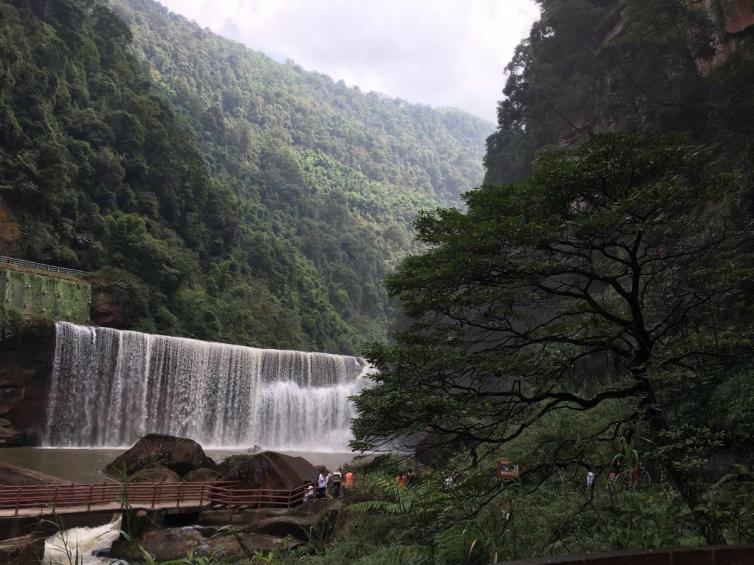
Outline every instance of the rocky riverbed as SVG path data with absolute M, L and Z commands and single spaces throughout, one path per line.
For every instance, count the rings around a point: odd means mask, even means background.
M 56 532 L 49 522 L 31 519 L 4 529 L 0 541 L 0 563 L 30 563 L 30 555 L 39 560 L 43 553 L 50 559 L 57 559 L 62 548 L 79 548 L 85 556 L 84 563 L 124 562 L 131 563 L 144 562 L 146 554 L 160 561 L 179 559 L 190 553 L 196 556 L 222 556 L 226 559 L 241 561 L 254 552 L 293 548 L 307 543 L 311 531 L 320 536 L 333 530 L 340 511 L 340 501 L 314 500 L 291 509 L 275 508 L 206 508 L 197 514 L 169 519 L 143 511 L 124 511 L 112 517 L 104 515 L 94 516 L 87 526 Z M 103 470 L 111 479 L 130 482 L 233 481 L 241 488 L 294 489 L 315 481 L 320 470 L 304 458 L 273 452 L 234 455 L 217 464 L 196 442 L 189 439 L 150 434 L 108 463 Z M 0 485 L 20 485 L 68 482 L 56 477 L 3 463 L 0 467 Z

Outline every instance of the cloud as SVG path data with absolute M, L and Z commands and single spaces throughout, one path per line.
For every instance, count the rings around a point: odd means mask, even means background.
M 532 0 L 160 0 L 167 7 L 222 35 L 236 40 L 279 60 L 291 58 L 306 69 L 322 72 L 368 91 L 373 90 L 415 102 L 441 106 L 455 106 L 492 121 L 495 121 L 496 103 L 501 98 L 504 81 L 503 70 L 519 41 L 527 35 L 532 23 L 538 16 L 538 9 Z

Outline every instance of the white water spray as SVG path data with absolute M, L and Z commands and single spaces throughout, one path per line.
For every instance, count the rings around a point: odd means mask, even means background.
M 98 447 L 130 445 L 143 434 L 154 432 L 193 438 L 206 447 L 226 447 L 258 445 L 271 449 L 317 451 L 346 451 L 350 435 L 351 403 L 347 398 L 364 388 L 368 367 L 362 359 L 339 355 L 261 349 L 57 322 L 56 327 L 56 345 L 44 443 L 48 447 Z
M 64 530 L 46 539 L 44 556 L 42 560 L 43 565 L 73 564 L 82 565 L 112 565 L 126 562 L 95 556 L 97 552 L 110 549 L 113 543 L 120 535 L 121 517 L 116 514 L 109 523 L 102 526 L 92 528 L 84 527 Z

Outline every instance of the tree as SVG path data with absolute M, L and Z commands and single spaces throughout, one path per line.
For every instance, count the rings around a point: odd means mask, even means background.
M 600 133 L 576 148 L 541 154 L 528 180 L 501 187 L 487 186 L 467 193 L 468 212 L 450 209 L 422 214 L 417 221 L 418 236 L 431 249 L 423 255 L 410 257 L 388 281 L 389 292 L 400 299 L 414 324 L 396 337 L 394 346 L 375 346 L 369 356 L 381 372 L 374 377 L 378 385 L 358 396 L 354 446 L 363 449 L 428 429 L 491 451 L 527 434 L 548 415 L 561 411 L 590 412 L 604 420 L 590 440 L 631 436 L 640 428 L 658 463 L 691 510 L 700 532 L 709 543 L 725 543 L 721 528 L 702 506 L 703 491 L 688 469 L 699 443 L 714 444 L 719 439 L 684 417 L 678 405 L 729 370 L 751 363 L 750 331 L 744 323 L 752 307 L 743 287 L 752 275 L 744 244 L 751 231 L 738 225 L 730 209 L 738 193 L 737 177 L 708 171 L 705 151 L 681 139 Z M 574 462 L 561 459 L 556 450 L 530 474 L 545 473 Z M 618 402 L 622 410 L 604 410 L 607 405 Z

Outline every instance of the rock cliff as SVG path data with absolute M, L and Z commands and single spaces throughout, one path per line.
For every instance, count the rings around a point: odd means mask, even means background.
M 45 419 L 48 390 L 54 352 L 54 326 L 48 324 L 22 328 L 15 336 L 0 341 L 0 447 L 38 444 Z

